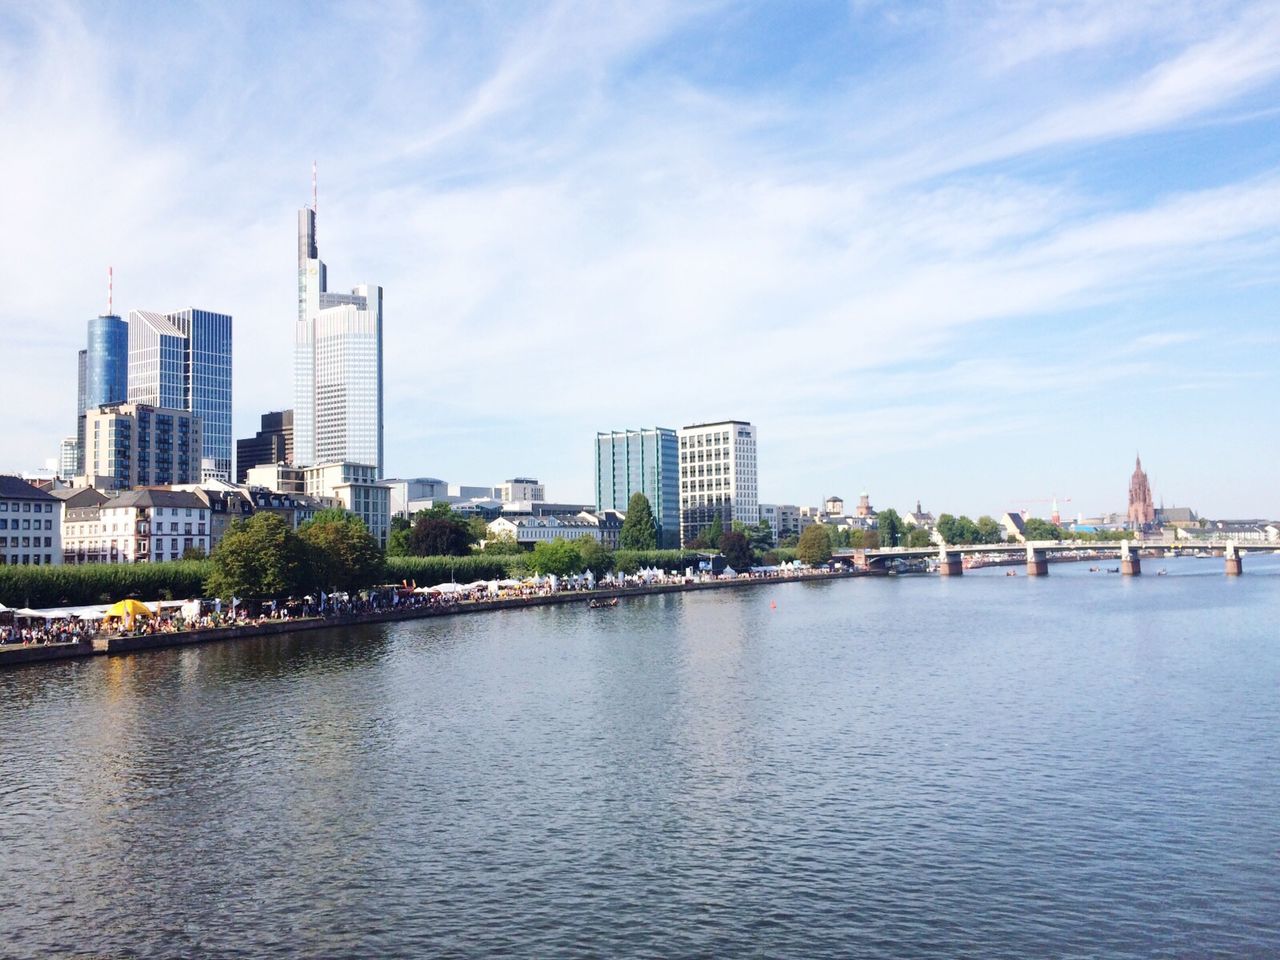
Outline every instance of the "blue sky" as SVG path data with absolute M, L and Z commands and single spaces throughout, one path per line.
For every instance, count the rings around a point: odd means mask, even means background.
M 982 513 L 1029 507 L 1056 493 L 1072 513 L 1122 509 L 1133 457 L 1140 449 L 1158 498 L 1217 516 L 1280 516 L 1273 412 L 1280 401 L 1280 8 L 1273 3 L 921 3 L 181 4 L 0 3 L 0 176 L 0 335 L 6 348 L 4 469 L 37 467 L 74 428 L 75 358 L 87 318 L 103 310 L 106 265 L 115 265 L 116 311 L 200 306 L 234 314 L 236 435 L 252 434 L 259 413 L 288 405 L 295 296 L 295 210 L 309 200 L 311 159 L 320 162 L 319 242 L 335 290 L 366 281 L 384 285 L 388 472 L 479 484 L 535 474 L 558 500 L 590 500 L 595 430 L 738 417 L 759 425 L 761 498 L 802 504 L 868 489 L 875 505 Z

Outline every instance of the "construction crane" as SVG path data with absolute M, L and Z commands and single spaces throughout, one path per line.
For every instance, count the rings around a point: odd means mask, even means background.
M 1039 503 L 1052 503 L 1052 510 L 1050 519 L 1052 523 L 1056 525 L 1061 522 L 1059 510 L 1059 503 L 1071 503 L 1073 498 L 1067 497 L 1059 497 L 1055 494 L 1048 498 L 1023 498 L 1018 501 L 1024 504 Z M 1030 513 L 1025 506 L 1021 509 L 1023 514 Z

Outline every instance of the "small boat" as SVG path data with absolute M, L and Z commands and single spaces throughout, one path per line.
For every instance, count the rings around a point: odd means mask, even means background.
M 1017 570 L 1008 570 L 1005 574 L 1006 577 L 1017 577 Z
M 1097 566 L 1093 566 L 1089 568 L 1088 567 L 1088 571 L 1092 573 L 1100 572 L 1101 568 Z
M 1166 576 L 1168 573 L 1167 569 L 1162 568 L 1157 571 L 1157 576 Z
M 593 609 L 610 608 L 619 606 L 619 599 L 616 597 L 608 600 L 598 599 L 593 599 L 589 601 L 589 607 Z
M 1115 568 L 1108 568 L 1107 572 L 1110 573 L 1119 573 L 1121 568 L 1117 567 Z

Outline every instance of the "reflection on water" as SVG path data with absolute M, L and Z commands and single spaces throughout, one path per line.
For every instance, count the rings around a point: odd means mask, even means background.
M 0 911 L 4 955 L 398 956 L 515 954 L 546 956 L 1269 956 L 1280 938 L 1275 852 L 1280 846 L 1276 615 L 1280 610 L 1280 558 L 1249 556 L 1243 579 L 1224 579 L 1220 561 L 1162 561 L 1171 575 L 1130 581 L 1063 564 L 1041 581 L 984 570 L 953 580 L 905 577 L 637 599 L 612 610 L 547 608 L 284 636 L 0 672 L 0 870 L 9 883 Z

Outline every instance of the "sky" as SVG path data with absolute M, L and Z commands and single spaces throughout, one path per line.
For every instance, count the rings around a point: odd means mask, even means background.
M 369 282 L 384 286 L 386 473 L 479 484 L 536 475 L 555 501 L 591 502 L 596 431 L 738 418 L 758 425 L 761 500 L 805 505 L 869 491 L 874 506 L 966 513 L 1047 512 L 1055 495 L 1068 516 L 1124 509 L 1129 475 L 1140 451 L 1157 500 L 1215 517 L 1280 517 L 1274 417 L 1280 402 L 1280 6 L 1272 2 L 728 2 L 152 4 L 0 1 L 0 344 L 4 349 L 0 470 L 39 468 L 75 428 L 76 360 L 89 318 L 105 311 L 107 265 L 114 266 L 115 310 L 204 308 L 233 314 L 235 435 L 251 436 L 261 413 L 289 406 L 296 299 L 296 210 L 310 201 L 312 160 L 319 164 L 318 240 L 334 291 Z

